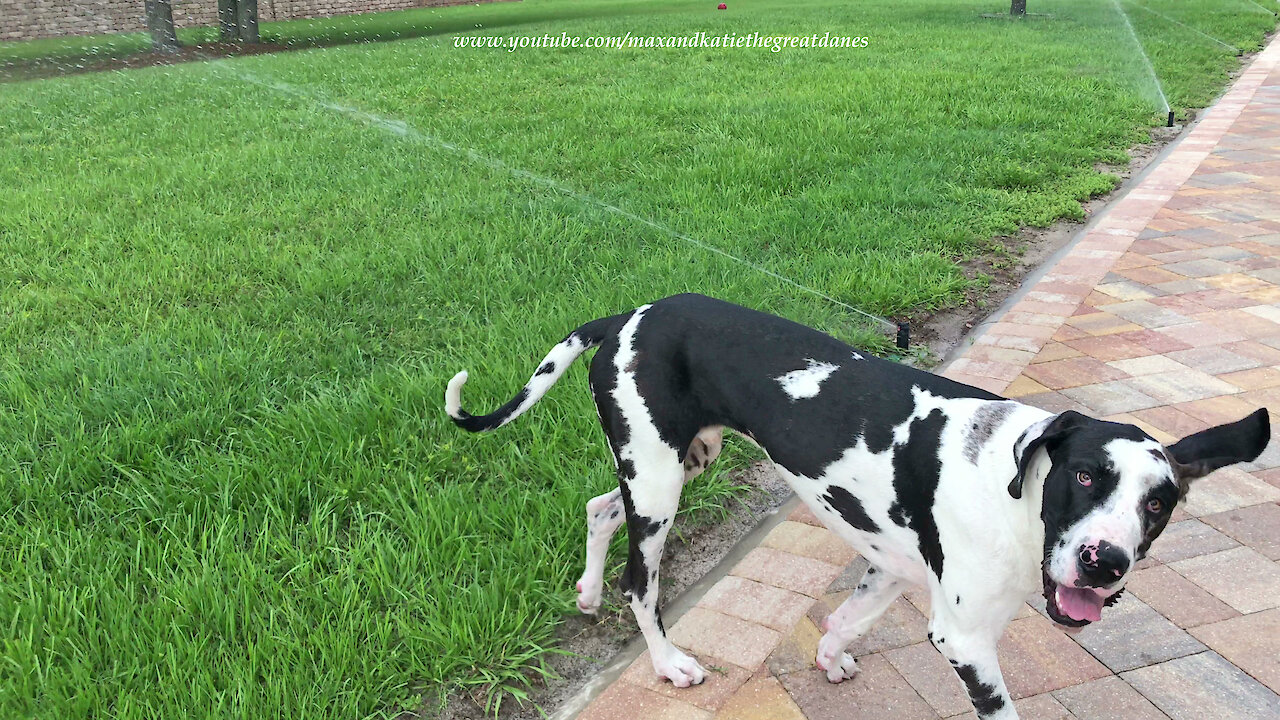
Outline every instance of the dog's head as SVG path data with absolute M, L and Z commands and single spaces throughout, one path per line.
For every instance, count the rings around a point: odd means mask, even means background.
M 1070 410 L 1035 424 L 1024 432 L 1013 448 L 1018 473 L 1009 486 L 1011 496 L 1021 498 L 1024 478 L 1039 450 L 1044 449 L 1051 465 L 1044 481 L 1041 515 L 1045 525 L 1043 580 L 1048 615 L 1057 623 L 1075 628 L 1100 619 L 1101 607 L 1114 601 L 1132 567 L 1142 559 L 1154 539 L 1163 531 L 1177 502 L 1186 495 L 1192 481 L 1224 466 L 1256 459 L 1270 440 L 1269 416 L 1264 408 L 1243 420 L 1195 433 L 1166 448 L 1136 426 L 1093 419 Z

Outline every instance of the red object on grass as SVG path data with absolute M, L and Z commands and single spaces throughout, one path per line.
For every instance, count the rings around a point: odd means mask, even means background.
M 727 8 L 727 4 L 725 3 L 720 3 L 717 8 L 717 9 L 722 10 L 726 10 Z

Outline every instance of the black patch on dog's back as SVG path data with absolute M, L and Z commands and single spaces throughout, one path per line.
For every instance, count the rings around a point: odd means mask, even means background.
M 829 486 L 823 498 L 849 525 L 858 530 L 870 533 L 879 533 L 879 528 L 866 512 L 860 500 L 843 488 L 838 486 Z
M 917 534 L 919 550 L 922 557 L 940 580 L 943 572 L 944 555 L 933 513 L 934 501 L 941 474 L 941 461 L 939 454 L 941 434 L 948 420 L 940 409 L 935 408 L 925 417 L 912 420 L 907 441 L 894 447 L 893 455 L 895 503 L 899 512 L 905 517 L 908 526 Z

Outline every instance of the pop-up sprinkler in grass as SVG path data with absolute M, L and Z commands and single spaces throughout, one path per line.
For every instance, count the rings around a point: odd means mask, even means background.
M 1167 118 L 1167 127 L 1173 127 L 1174 114 L 1168 102 L 1159 79 L 1149 58 L 1127 14 L 1121 6 L 1118 0 L 1111 0 L 1116 11 L 1121 17 L 1127 30 L 1143 61 L 1149 77 L 1162 105 Z

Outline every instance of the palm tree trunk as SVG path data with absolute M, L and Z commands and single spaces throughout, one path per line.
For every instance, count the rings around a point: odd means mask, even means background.
M 237 0 L 237 23 L 239 27 L 239 41 L 247 43 L 256 43 L 260 41 L 258 21 L 258 7 L 257 0 Z
M 218 12 L 221 42 L 234 42 L 239 36 L 237 16 L 237 0 L 218 0 Z
M 153 50 L 160 52 L 175 52 L 179 46 L 173 20 L 171 0 L 145 0 L 145 12 L 147 24 L 153 43 Z

